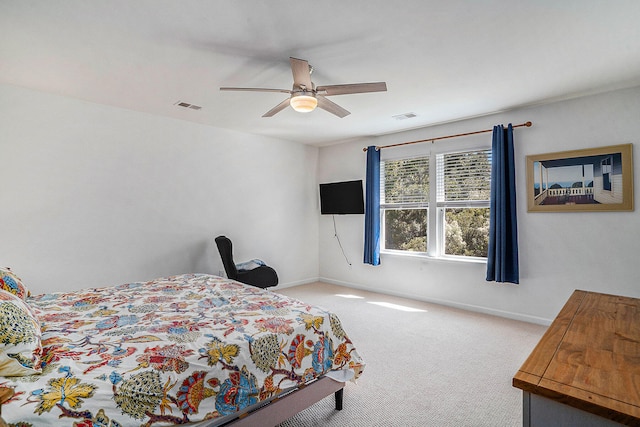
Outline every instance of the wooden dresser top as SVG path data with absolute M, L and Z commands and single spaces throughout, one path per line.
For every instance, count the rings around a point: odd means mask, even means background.
M 640 425 L 640 299 L 582 291 L 577 290 L 572 295 L 526 361 L 513 378 L 513 386 L 528 392 L 546 397 L 624 424 Z

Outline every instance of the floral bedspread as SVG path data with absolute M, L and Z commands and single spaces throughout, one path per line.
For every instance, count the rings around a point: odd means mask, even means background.
M 54 293 L 26 298 L 41 324 L 43 374 L 18 377 L 0 377 L 0 386 L 14 387 L 15 395 L 2 409 L 2 416 L 12 426 L 45 426 L 103 427 L 182 424 L 225 416 L 267 399 L 292 386 L 309 381 L 331 370 L 352 369 L 357 379 L 365 365 L 335 315 L 322 309 L 278 294 L 211 275 L 191 274 L 163 278 L 144 283 L 134 283 L 108 288 L 94 288 L 71 293 Z

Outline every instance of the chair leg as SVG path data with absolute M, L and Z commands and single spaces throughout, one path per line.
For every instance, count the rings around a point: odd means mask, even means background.
M 338 410 L 342 410 L 343 408 L 343 393 L 344 389 L 340 389 L 334 393 L 335 397 L 335 409 Z

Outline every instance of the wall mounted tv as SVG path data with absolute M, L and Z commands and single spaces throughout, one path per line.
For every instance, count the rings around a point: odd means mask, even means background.
M 362 180 L 325 183 L 319 185 L 320 189 L 321 214 L 364 214 L 364 206 L 363 187 Z

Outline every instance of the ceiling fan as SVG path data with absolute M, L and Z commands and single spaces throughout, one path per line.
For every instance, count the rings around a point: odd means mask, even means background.
M 283 89 L 227 87 L 221 87 L 220 91 L 245 91 L 268 92 L 279 92 L 291 95 L 261 117 L 271 117 L 283 110 L 289 105 L 298 112 L 309 112 L 319 107 L 341 118 L 348 116 L 350 112 L 326 98 L 328 96 L 387 91 L 386 82 L 348 84 L 317 86 L 310 80 L 313 69 L 306 60 L 289 57 L 293 76 L 293 86 L 291 90 Z

